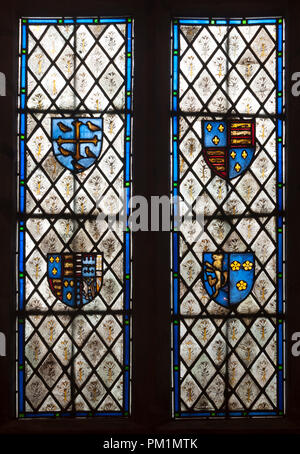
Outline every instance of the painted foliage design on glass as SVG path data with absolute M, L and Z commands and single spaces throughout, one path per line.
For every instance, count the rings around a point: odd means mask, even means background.
M 172 252 L 173 375 L 174 417 L 202 416 L 207 417 L 283 415 L 284 409 L 284 259 L 283 250 L 285 226 L 284 219 L 284 77 L 284 21 L 280 18 L 261 19 L 175 19 L 172 25 L 172 194 L 190 206 L 192 215 L 179 225 L 174 211 L 173 215 Z M 204 219 L 203 226 L 199 220 L 202 214 Z
M 124 187 L 127 200 L 131 192 L 131 155 L 133 22 L 130 18 L 61 18 L 43 19 L 25 18 L 20 21 L 20 77 L 18 102 L 19 116 L 18 144 L 19 148 L 18 175 L 19 183 L 18 216 L 18 415 L 23 418 L 38 416 L 67 416 L 128 415 L 130 409 L 131 234 L 117 218 L 111 229 L 107 216 L 121 213 Z M 130 209 L 125 205 L 126 220 Z

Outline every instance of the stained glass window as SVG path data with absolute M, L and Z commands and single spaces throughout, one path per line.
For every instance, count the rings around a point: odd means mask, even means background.
M 131 191 L 132 74 L 133 70 L 133 21 L 127 17 L 106 18 L 102 17 L 80 18 L 24 18 L 20 20 L 19 87 L 18 98 L 19 125 L 18 132 L 18 173 L 17 278 L 17 344 L 18 348 L 17 369 L 18 384 L 17 395 L 17 413 L 20 418 L 68 416 L 128 416 L 130 408 L 131 236 L 127 226 L 129 211 L 127 204 Z M 115 221 L 111 226 L 107 218 L 115 214 Z M 119 218 L 122 209 L 124 216 Z
M 179 199 L 173 212 L 172 255 L 173 409 L 175 417 L 204 417 L 279 416 L 284 414 L 284 309 L 285 305 L 284 278 L 285 261 L 284 254 L 285 223 L 284 216 L 285 183 L 284 176 L 285 128 L 284 73 L 284 20 L 280 18 L 212 19 L 189 19 L 177 18 L 172 23 L 171 132 L 172 156 L 172 194 Z M 190 209 L 190 217 L 179 223 L 178 211 L 181 216 Z

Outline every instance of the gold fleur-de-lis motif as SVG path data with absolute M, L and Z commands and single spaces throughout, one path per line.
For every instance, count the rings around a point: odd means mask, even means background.
M 220 141 L 219 137 L 215 136 L 214 137 L 212 140 L 212 141 L 215 145 L 219 145 L 218 144 Z
M 237 171 L 235 172 L 239 172 L 241 169 L 241 167 L 239 163 L 236 163 L 235 167 L 233 168 Z

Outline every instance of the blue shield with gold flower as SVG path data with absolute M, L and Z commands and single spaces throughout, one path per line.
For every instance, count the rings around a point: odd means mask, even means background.
M 89 303 L 99 294 L 102 284 L 102 253 L 98 254 L 92 253 L 49 253 L 47 256 L 47 270 L 48 282 L 53 295 L 66 305 L 75 308 L 77 308 Z
M 71 171 L 75 173 L 82 172 L 94 164 L 100 155 L 102 146 L 102 118 L 91 118 L 85 117 L 83 118 L 52 118 L 52 139 L 54 155 L 58 162 Z
M 225 179 L 232 179 L 237 177 L 244 173 L 250 165 L 254 155 L 255 147 L 255 120 L 233 120 L 215 121 L 203 120 L 202 124 L 203 144 L 203 149 L 204 157 L 209 167 L 218 175 Z
M 227 307 L 238 304 L 247 298 L 251 291 L 254 283 L 254 254 L 249 252 L 245 253 L 224 253 L 214 252 L 212 253 L 203 253 L 203 282 L 206 290 L 211 299 L 222 306 Z

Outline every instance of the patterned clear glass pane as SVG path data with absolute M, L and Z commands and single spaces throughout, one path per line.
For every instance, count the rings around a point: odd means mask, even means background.
M 133 23 L 131 18 L 24 18 L 20 20 L 19 90 L 18 95 L 19 124 L 18 139 L 19 158 L 18 167 L 19 196 L 18 200 L 17 301 L 18 379 L 17 402 L 19 418 L 70 416 L 127 416 L 130 410 L 131 238 L 127 223 L 130 212 L 127 208 L 127 197 L 131 192 L 131 139 L 132 123 Z
M 284 201 L 285 182 L 284 177 L 284 21 L 280 18 L 260 19 L 174 19 L 172 27 L 172 113 L 171 117 L 172 175 L 172 191 L 175 201 L 173 213 L 172 250 L 173 378 L 174 417 L 281 416 L 284 412 L 284 264 L 284 236 L 285 232 Z

